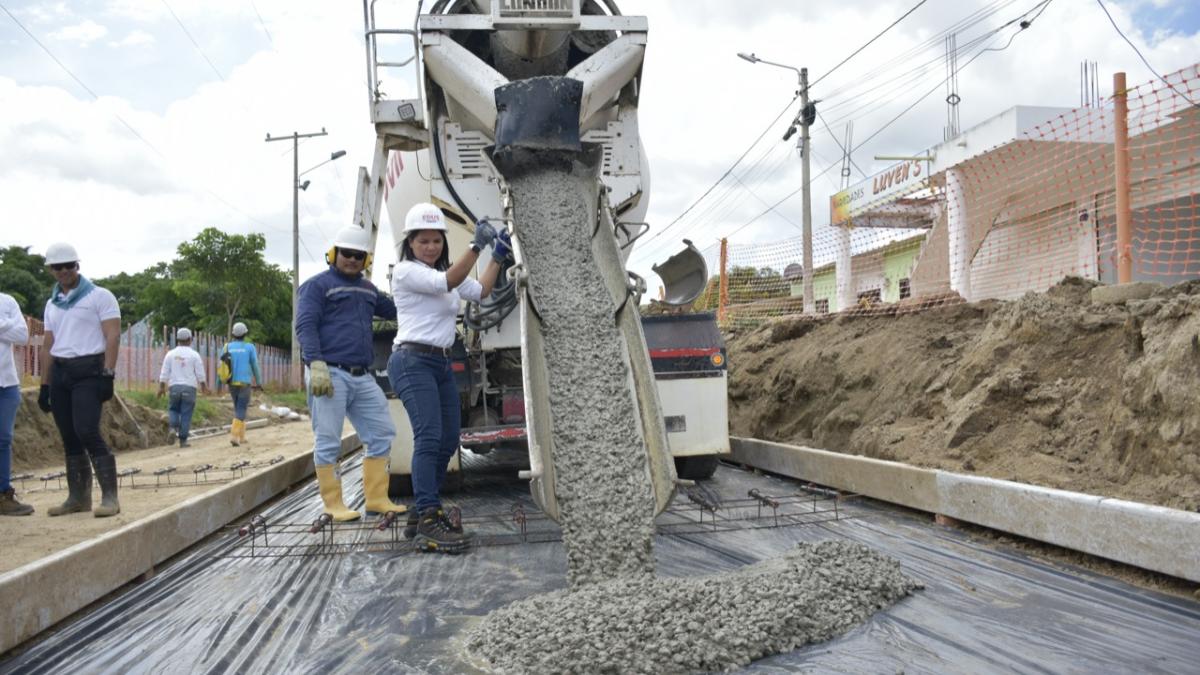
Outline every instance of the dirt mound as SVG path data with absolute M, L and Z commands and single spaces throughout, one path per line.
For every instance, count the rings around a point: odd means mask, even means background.
M 923 312 L 890 316 L 839 317 L 832 320 L 780 319 L 730 339 L 730 415 L 733 434 L 807 445 L 835 451 L 1191 510 L 1200 509 L 1200 282 L 1189 282 L 1119 305 L 1092 304 L 1089 293 L 1095 283 L 1072 278 L 1041 294 L 1030 293 L 1016 301 L 952 305 Z
M 27 470 L 37 467 L 52 466 L 63 462 L 63 445 L 52 416 L 41 412 L 37 405 L 38 388 L 22 390 L 22 403 L 18 409 L 14 428 L 13 458 L 14 470 Z M 125 407 L 115 398 L 103 406 L 101 425 L 102 435 L 114 452 L 165 445 L 173 442 L 168 433 L 167 415 L 164 411 L 152 409 L 124 399 Z M 209 418 L 205 418 L 197 411 L 192 422 L 192 430 L 207 426 L 227 425 L 232 418 L 232 404 L 227 395 L 208 399 L 216 404 Z M 247 412 L 247 419 L 253 420 L 271 415 L 258 409 L 260 399 L 254 398 Z

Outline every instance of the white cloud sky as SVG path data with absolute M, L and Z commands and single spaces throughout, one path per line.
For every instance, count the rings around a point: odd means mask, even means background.
M 266 234 L 270 261 L 291 267 L 291 143 L 264 143 L 265 136 L 325 130 L 330 134 L 300 144 L 300 170 L 317 165 L 341 148 L 348 156 L 306 174 L 312 185 L 301 196 L 301 278 L 321 270 L 320 256 L 334 232 L 352 217 L 357 167 L 369 165 L 375 134 L 368 120 L 361 8 L 357 3 L 316 0 L 264 0 L 214 3 L 202 0 L 86 0 L 68 3 L 4 0 L 5 6 L 97 95 L 98 100 L 60 69 L 8 16 L 0 12 L 0 160 L 0 245 L 30 245 L 38 252 L 57 239 L 72 241 L 80 249 L 85 273 L 99 277 L 172 259 L 176 247 L 208 226 Z M 651 26 L 641 102 L 641 126 L 654 180 L 649 221 L 656 229 L 667 224 L 719 177 L 792 97 L 797 86 L 792 72 L 736 59 L 739 50 L 809 69 L 813 81 L 911 7 L 912 1 L 627 0 L 619 3 L 624 13 L 648 15 Z M 964 129 L 1019 104 L 1075 107 L 1079 102 L 1079 63 L 1085 59 L 1100 62 L 1102 93 L 1109 91 L 1114 70 L 1126 70 L 1132 84 L 1152 77 L 1092 0 L 1057 0 L 1004 51 L 987 53 L 959 74 Z M 840 140 L 846 119 L 854 119 L 856 144 L 878 129 L 943 77 L 940 32 L 985 6 L 999 8 L 986 22 L 959 35 L 960 44 L 1029 10 L 1038 0 L 930 0 L 877 43 L 812 88 L 823 115 Z M 779 142 L 785 120 L 774 125 L 748 160 L 766 156 L 755 171 L 734 170 L 746 186 L 703 204 L 679 226 L 635 256 L 638 271 L 649 276 L 650 253 L 668 254 L 679 233 L 704 248 L 730 232 L 799 185 L 799 163 L 793 146 Z M 1153 17 L 1178 15 L 1192 0 L 1106 1 L 1115 19 L 1161 73 L 1195 63 L 1200 52 L 1200 27 L 1155 22 Z M 884 168 L 872 155 L 916 153 L 941 141 L 946 109 L 940 89 L 854 155 L 867 174 Z M 799 199 L 735 234 L 733 241 L 775 241 L 798 235 Z M 836 144 L 819 123 L 814 130 L 814 175 L 841 158 Z M 836 189 L 836 169 L 814 181 L 814 223 L 827 219 L 827 196 Z M 891 90 L 888 82 L 928 60 L 927 75 Z M 847 90 L 867 73 L 888 65 L 896 68 L 867 87 Z M 393 25 L 411 25 L 415 1 L 394 3 L 402 9 Z M 379 251 L 382 259 L 391 256 L 386 224 Z M 1003 47 L 1015 27 L 996 35 L 993 47 Z M 411 83 L 389 82 L 396 97 Z M 932 45 L 911 55 L 905 53 L 932 38 Z

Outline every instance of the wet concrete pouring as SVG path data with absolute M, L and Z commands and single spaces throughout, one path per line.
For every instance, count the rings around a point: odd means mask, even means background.
M 856 544 L 834 543 L 800 547 L 784 556 L 728 574 L 692 579 L 664 579 L 654 576 L 652 545 L 654 505 L 645 445 L 634 427 L 637 413 L 626 383 L 630 380 L 613 316 L 617 310 L 592 257 L 591 237 L 609 235 L 596 230 L 597 181 L 593 172 L 578 162 L 552 161 L 519 173 L 510 180 L 532 290 L 543 324 L 554 434 L 554 466 L 570 590 L 523 600 L 488 616 L 467 638 L 470 650 L 505 672 L 581 672 L 651 673 L 725 670 L 839 634 L 921 586 L 901 573 L 898 563 Z

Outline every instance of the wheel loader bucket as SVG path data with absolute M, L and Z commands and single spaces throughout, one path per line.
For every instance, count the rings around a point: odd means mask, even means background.
M 676 306 L 687 305 L 695 301 L 705 289 L 708 279 L 707 266 L 704 258 L 689 239 L 683 239 L 686 248 L 672 256 L 664 262 L 651 268 L 662 279 L 664 287 L 663 303 Z

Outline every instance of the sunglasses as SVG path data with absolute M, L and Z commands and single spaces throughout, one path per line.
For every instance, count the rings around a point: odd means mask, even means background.
M 367 253 L 363 251 L 339 249 L 339 254 L 346 258 L 360 261 L 365 260 Z
M 61 263 L 53 264 L 49 265 L 52 271 L 60 271 L 73 269 L 77 266 L 77 262 L 70 262 L 66 263 Z

